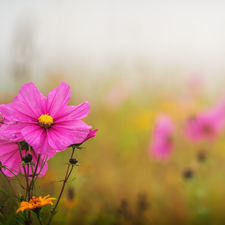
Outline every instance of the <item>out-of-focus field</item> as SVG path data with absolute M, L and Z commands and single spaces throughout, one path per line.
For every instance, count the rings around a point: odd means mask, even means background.
M 81 166 L 75 167 L 69 180 L 76 179 L 67 183 L 60 203 L 61 208 L 53 219 L 52 225 L 72 224 L 79 225 L 163 225 L 167 224 L 178 225 L 225 225 L 225 129 L 212 141 L 201 141 L 196 144 L 184 137 L 184 125 L 188 118 L 193 118 L 202 110 L 208 110 L 222 100 L 225 107 L 225 95 L 224 91 L 225 77 L 224 59 L 225 53 L 225 30 L 224 1 L 196 1 L 39 1 L 35 2 L 20 1 L 16 4 L 3 0 L 0 9 L 0 29 L 1 33 L 0 48 L 0 104 L 11 103 L 23 84 L 32 81 L 45 96 L 63 80 L 71 86 L 71 97 L 69 105 L 77 105 L 85 101 L 91 104 L 89 115 L 82 120 L 98 131 L 96 136 L 83 144 L 84 150 L 76 150 L 75 156 Z M 45 176 L 39 179 L 36 187 L 37 195 L 58 198 L 71 154 L 71 148 L 59 153 L 48 161 L 49 168 Z M 154 127 L 160 114 L 166 114 L 176 126 L 173 140 L 174 148 L 167 161 L 156 159 L 150 153 Z M 0 187 L 10 193 L 11 190 L 0 173 Z M 0 213 L 2 208 L 1 203 L 7 200 L 7 196 L 0 192 Z
M 201 109 L 210 107 L 214 100 L 208 98 L 200 88 L 194 89 L 186 88 L 186 93 L 177 87 L 167 89 L 159 86 L 150 88 L 144 87 L 143 89 L 125 93 L 127 86 L 109 84 L 102 93 L 91 91 L 92 95 L 90 99 L 88 94 L 84 95 L 78 83 L 70 82 L 72 97 L 69 105 L 77 105 L 86 100 L 90 101 L 91 107 L 88 117 L 82 120 L 99 130 L 95 138 L 91 139 L 82 145 L 87 148 L 80 150 L 76 150 L 75 155 L 82 167 L 75 167 L 71 177 L 76 179 L 67 184 L 61 201 L 62 205 L 54 220 L 54 224 L 108 224 L 112 225 L 125 224 L 225 224 L 224 210 L 225 189 L 225 133 L 221 134 L 215 141 L 210 143 L 202 142 L 195 144 L 182 137 L 183 121 Z M 151 134 L 157 115 L 162 112 L 168 114 L 175 122 L 177 127 L 175 141 L 175 147 L 168 161 L 159 161 L 149 156 L 149 147 L 151 140 Z M 72 149 L 67 149 L 48 161 L 49 168 L 45 176 L 39 179 L 40 189 L 40 195 L 44 196 L 48 194 L 57 198 L 63 182 L 56 182 L 64 178 L 69 157 Z M 55 79 L 52 84 L 40 90 L 46 94 L 53 88 L 57 86 L 63 78 Z M 5 94 L 1 99 L 2 103 L 11 102 L 15 93 L 6 98 Z M 185 178 L 184 173 L 187 169 L 193 172 L 192 178 Z M 202 161 L 199 156 L 203 151 L 205 157 Z M 7 186 L 1 181 L 3 188 Z M 78 95 L 77 89 L 81 90 Z

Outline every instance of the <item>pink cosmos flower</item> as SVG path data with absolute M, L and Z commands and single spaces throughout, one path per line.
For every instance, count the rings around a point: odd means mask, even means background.
M 149 154 L 159 159 L 164 159 L 164 160 L 168 159 L 169 155 L 170 155 L 174 145 L 173 143 L 173 139 L 174 127 L 172 120 L 166 115 L 160 115 L 157 119 L 153 132 L 152 141 L 150 145 L 149 152 Z
M 85 102 L 77 106 L 66 106 L 71 96 L 70 87 L 64 82 L 61 83 L 58 88 L 53 89 L 46 97 L 41 94 L 32 82 L 23 85 L 12 103 L 0 106 L 0 111 L 5 118 L 12 122 L 0 133 L 3 137 L 13 141 L 18 142 L 25 140 L 29 145 L 33 147 L 34 151 L 39 154 L 43 154 L 54 149 L 60 151 L 64 150 L 72 144 L 81 143 L 87 136 L 91 127 L 80 120 L 88 115 L 90 106 L 88 102 Z
M 18 146 L 18 144 L 12 141 L 6 139 L 0 136 L 0 160 L 3 166 L 5 166 L 9 169 L 12 170 L 13 173 L 6 169 L 2 168 L 2 170 L 7 176 L 12 177 L 13 177 L 15 173 L 16 176 L 20 170 L 23 174 L 25 172 L 24 171 L 21 164 L 20 166 L 21 160 L 21 158 Z M 41 155 L 40 161 L 37 169 L 37 173 L 39 173 L 40 172 L 39 176 L 44 176 L 48 168 L 47 160 L 52 157 L 56 154 L 56 151 L 51 150 L 53 151 L 49 151 L 46 153 Z M 32 150 L 30 154 L 31 154 L 33 158 L 32 161 L 36 163 L 35 164 L 36 166 L 38 155 L 33 151 Z M 31 177 L 32 173 L 31 165 L 29 165 L 29 174 Z M 24 148 L 22 151 L 22 156 L 26 155 L 26 151 Z M 41 168 L 41 172 L 40 171 Z
M 225 121 L 225 116 L 223 107 L 221 105 L 217 105 L 217 106 L 209 110 L 201 112 L 200 114 L 194 117 L 190 117 L 186 123 L 184 133 L 185 131 L 185 136 L 186 136 L 193 141 L 207 140 L 211 141 L 217 137 L 219 133 L 223 130 Z

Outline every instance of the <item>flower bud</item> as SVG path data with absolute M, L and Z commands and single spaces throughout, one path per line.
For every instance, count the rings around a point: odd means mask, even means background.
M 23 161 L 26 163 L 28 163 L 32 161 L 32 155 L 29 153 L 25 154 L 22 158 L 22 162 Z
M 74 165 L 75 164 L 79 161 L 78 160 L 74 158 L 71 158 L 69 161 L 70 163 Z
M 23 194 L 22 196 L 18 197 L 20 198 L 20 202 L 25 201 Z

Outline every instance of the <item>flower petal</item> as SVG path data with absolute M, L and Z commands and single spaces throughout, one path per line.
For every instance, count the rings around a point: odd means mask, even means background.
M 53 149 L 49 148 L 51 149 L 48 149 L 48 151 L 46 153 L 42 154 L 42 157 L 46 160 L 48 160 L 56 155 L 57 151 Z
M 7 125 L 3 125 L 0 130 L 0 133 L 3 137 L 12 141 L 19 142 L 24 140 L 24 137 L 21 132 L 23 128 L 29 126 L 34 125 L 30 123 L 23 123 L 17 122 L 19 123 L 15 123 Z
M 48 140 L 47 133 L 45 129 L 37 125 L 38 126 L 29 126 L 22 129 L 22 134 L 27 143 L 33 147 L 34 151 L 38 154 L 43 154 L 45 153 L 51 148 L 48 142 Z
M 63 121 L 75 119 L 80 119 L 84 118 L 88 115 L 90 107 L 89 101 L 88 103 L 87 101 L 77 106 L 67 106 L 63 108 L 57 113 L 54 119 L 56 121 Z
M 12 142 L 6 139 L 0 138 L 0 150 L 1 148 L 0 155 L 0 161 L 3 163 L 1 164 L 7 166 L 8 169 L 3 169 L 2 169 L 5 174 L 10 177 L 13 177 L 15 173 L 15 175 L 17 175 L 19 171 L 19 165 L 21 161 L 20 154 L 18 149 L 18 145 L 14 142 Z M 12 170 L 12 173 L 8 170 L 9 169 Z
M 84 140 L 85 141 L 86 141 L 96 136 L 96 132 L 99 130 L 97 129 L 93 130 L 94 131 L 90 130 L 89 131 L 89 132 L 87 136 Z
M 69 100 L 71 95 L 70 86 L 65 83 L 66 82 L 61 82 L 61 83 L 58 88 L 53 89 L 48 95 L 47 98 L 47 111 L 53 118 L 58 112 L 58 111 L 66 106 Z
M 4 117 L 10 121 L 14 122 L 23 121 L 29 122 L 33 122 L 37 121 L 37 118 L 39 118 L 35 116 L 26 105 L 21 102 L 16 102 L 14 103 L 10 103 L 6 105 L 0 105 L 0 111 Z
M 63 150 L 68 149 L 66 148 L 72 144 L 73 144 L 74 136 L 72 132 L 66 129 L 64 129 L 59 127 L 53 128 L 52 126 L 51 129 L 47 130 L 48 135 L 48 139 L 50 146 L 54 149 L 62 151 Z
M 77 120 L 72 120 L 68 121 L 56 122 L 53 127 L 56 129 L 61 128 L 68 130 L 69 130 L 73 133 L 74 137 L 73 144 L 75 144 L 82 143 L 89 133 L 89 128 L 90 130 L 91 126 L 89 126 L 85 123 L 83 121 Z
M 20 102 L 24 103 L 29 110 L 37 118 L 39 118 L 41 114 L 45 114 L 46 112 L 46 101 L 47 101 L 46 97 L 42 95 L 35 85 L 31 82 L 30 83 L 24 84 L 21 88 L 18 94 L 14 99 L 14 102 Z

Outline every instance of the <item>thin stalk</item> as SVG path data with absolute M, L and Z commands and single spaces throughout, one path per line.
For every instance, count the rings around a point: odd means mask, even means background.
M 64 190 L 64 188 L 68 178 L 68 173 L 70 165 L 68 165 L 67 170 L 65 177 L 64 181 L 63 179 L 63 184 L 58 198 L 55 206 L 53 210 L 53 213 L 51 214 L 53 214 L 57 207 L 61 198 L 62 194 Z
M 8 221 L 9 224 L 11 225 L 11 224 L 8 219 L 4 212 L 3 211 L 2 209 L 0 212 L 1 212 L 4 217 L 5 217 L 6 221 Z
M 34 180 L 37 170 L 40 160 L 41 155 L 39 153 L 36 165 L 34 172 L 32 176 L 32 181 L 31 179 L 30 187 L 32 195 L 33 195 L 33 192 Z
M 17 173 L 18 172 L 12 169 L 8 169 L 7 167 L 4 168 L 7 170 L 14 175 L 14 176 L 21 186 L 22 187 L 23 187 L 19 179 L 16 174 L 11 171 L 13 171 Z
M 4 171 L 1 171 L 3 175 L 9 184 L 13 191 L 15 195 L 16 197 L 17 195 L 10 181 L 3 172 Z
M 27 166 L 27 177 L 28 191 L 28 200 L 29 200 L 31 196 L 30 195 L 30 189 L 28 177 L 29 175 L 29 163 Z
M 28 180 L 28 176 L 26 172 L 25 166 L 23 164 L 23 168 L 26 180 L 26 188 L 25 198 L 26 200 L 26 196 L 28 195 L 29 186 Z M 21 160 L 22 162 L 22 151 L 20 143 L 18 143 L 19 149 Z M 29 196 L 28 196 L 28 200 L 29 200 Z
M 40 217 L 39 213 L 37 213 L 37 217 L 39 221 L 40 225 L 43 225 Z
M 72 172 L 74 165 L 72 165 L 72 167 L 68 175 L 67 179 L 67 181 L 70 176 Z
M 50 225 L 51 222 L 53 217 L 58 205 L 60 200 L 62 196 L 63 190 L 64 192 L 65 184 L 66 184 L 73 169 L 73 165 L 72 167 L 70 171 L 70 173 L 69 171 L 70 165 L 70 163 L 67 168 L 66 174 L 64 180 L 63 179 L 63 184 L 58 198 L 56 204 L 51 213 L 51 215 L 49 221 L 47 225 Z M 72 158 L 75 150 L 75 147 L 72 148 L 72 153 L 70 159 Z M 67 173 L 69 172 L 69 174 Z

